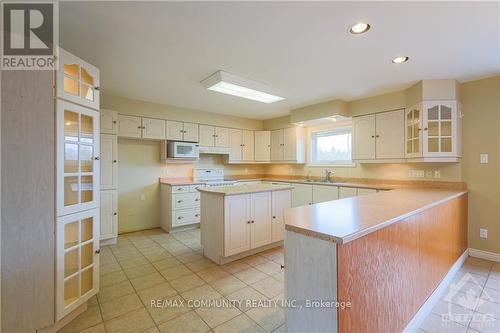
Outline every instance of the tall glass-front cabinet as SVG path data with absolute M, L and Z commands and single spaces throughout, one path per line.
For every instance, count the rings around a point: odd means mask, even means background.
M 453 100 L 447 101 L 424 101 L 411 107 L 406 110 L 405 131 L 405 144 L 406 158 L 410 159 L 414 158 L 417 161 L 453 161 L 461 157 L 462 116 L 460 102 Z
M 99 141 L 99 69 L 59 48 L 59 67 L 57 72 L 56 129 L 56 147 L 57 151 L 56 174 L 56 321 L 60 319 L 81 305 L 98 292 L 99 285 L 99 232 L 100 228 L 99 217 L 100 188 Z

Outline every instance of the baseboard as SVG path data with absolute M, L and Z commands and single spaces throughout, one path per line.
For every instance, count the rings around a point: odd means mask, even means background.
M 104 246 L 113 245 L 117 243 L 117 237 L 115 237 L 111 238 L 102 240 L 100 240 L 100 246 Z
M 457 259 L 441 282 L 436 288 L 429 298 L 428 298 L 405 328 L 402 333 L 407 333 L 416 332 L 423 322 L 428 316 L 434 307 L 442 297 L 446 291 L 447 288 L 453 279 L 456 274 L 462 266 L 469 255 L 469 249 L 466 249 L 462 255 Z
M 77 317 L 81 314 L 87 310 L 87 302 L 86 302 L 75 309 L 67 315 L 60 320 L 56 322 L 52 325 L 48 327 L 40 329 L 37 329 L 36 333 L 55 333 L 59 331 Z
M 500 262 L 500 254 L 498 253 L 491 252 L 475 249 L 469 248 L 469 255 L 472 257 L 474 257 L 487 260 L 498 262 Z

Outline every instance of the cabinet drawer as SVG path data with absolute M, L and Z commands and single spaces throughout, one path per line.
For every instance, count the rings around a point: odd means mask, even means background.
M 173 216 L 174 220 L 172 222 L 173 225 L 178 225 L 196 223 L 200 221 L 200 211 L 199 207 L 194 209 L 190 209 L 182 210 L 175 211 Z
M 194 185 L 190 185 L 189 188 L 189 192 L 198 193 L 200 193 L 196 190 L 199 188 L 205 188 L 205 184 L 198 184 Z
M 172 194 L 181 193 L 185 193 L 189 192 L 189 185 L 183 185 L 181 186 L 172 186 Z
M 185 193 L 181 194 L 177 194 L 173 195 L 172 200 L 173 200 L 172 205 L 174 209 L 178 209 L 195 207 L 199 207 L 200 201 L 200 193 Z

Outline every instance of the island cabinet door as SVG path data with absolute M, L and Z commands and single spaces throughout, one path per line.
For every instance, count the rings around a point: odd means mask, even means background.
M 251 223 L 250 212 L 250 194 L 241 195 L 225 196 L 225 217 L 224 226 L 225 230 L 224 235 L 224 256 L 230 256 L 250 249 L 250 227 Z
M 271 192 L 251 193 L 251 248 L 256 248 L 268 244 L 272 242 L 272 221 Z
M 290 189 L 285 191 L 276 191 L 272 192 L 272 242 L 280 241 L 284 239 L 284 229 L 285 231 L 284 222 L 284 210 L 291 207 L 291 193 Z

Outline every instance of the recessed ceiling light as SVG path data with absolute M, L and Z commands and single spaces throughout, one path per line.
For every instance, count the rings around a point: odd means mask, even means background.
M 279 96 L 277 92 L 273 89 L 257 82 L 241 78 L 229 73 L 222 71 L 218 71 L 202 81 L 200 83 L 209 90 L 215 91 L 260 102 L 267 103 L 271 103 L 283 100 L 284 97 Z
M 361 34 L 366 32 L 370 29 L 370 25 L 366 23 L 360 22 L 359 22 L 350 27 L 349 31 L 353 34 Z
M 397 56 L 399 57 L 395 57 L 392 61 L 392 63 L 396 64 L 400 64 L 408 61 L 409 59 L 409 57 L 405 56 Z

